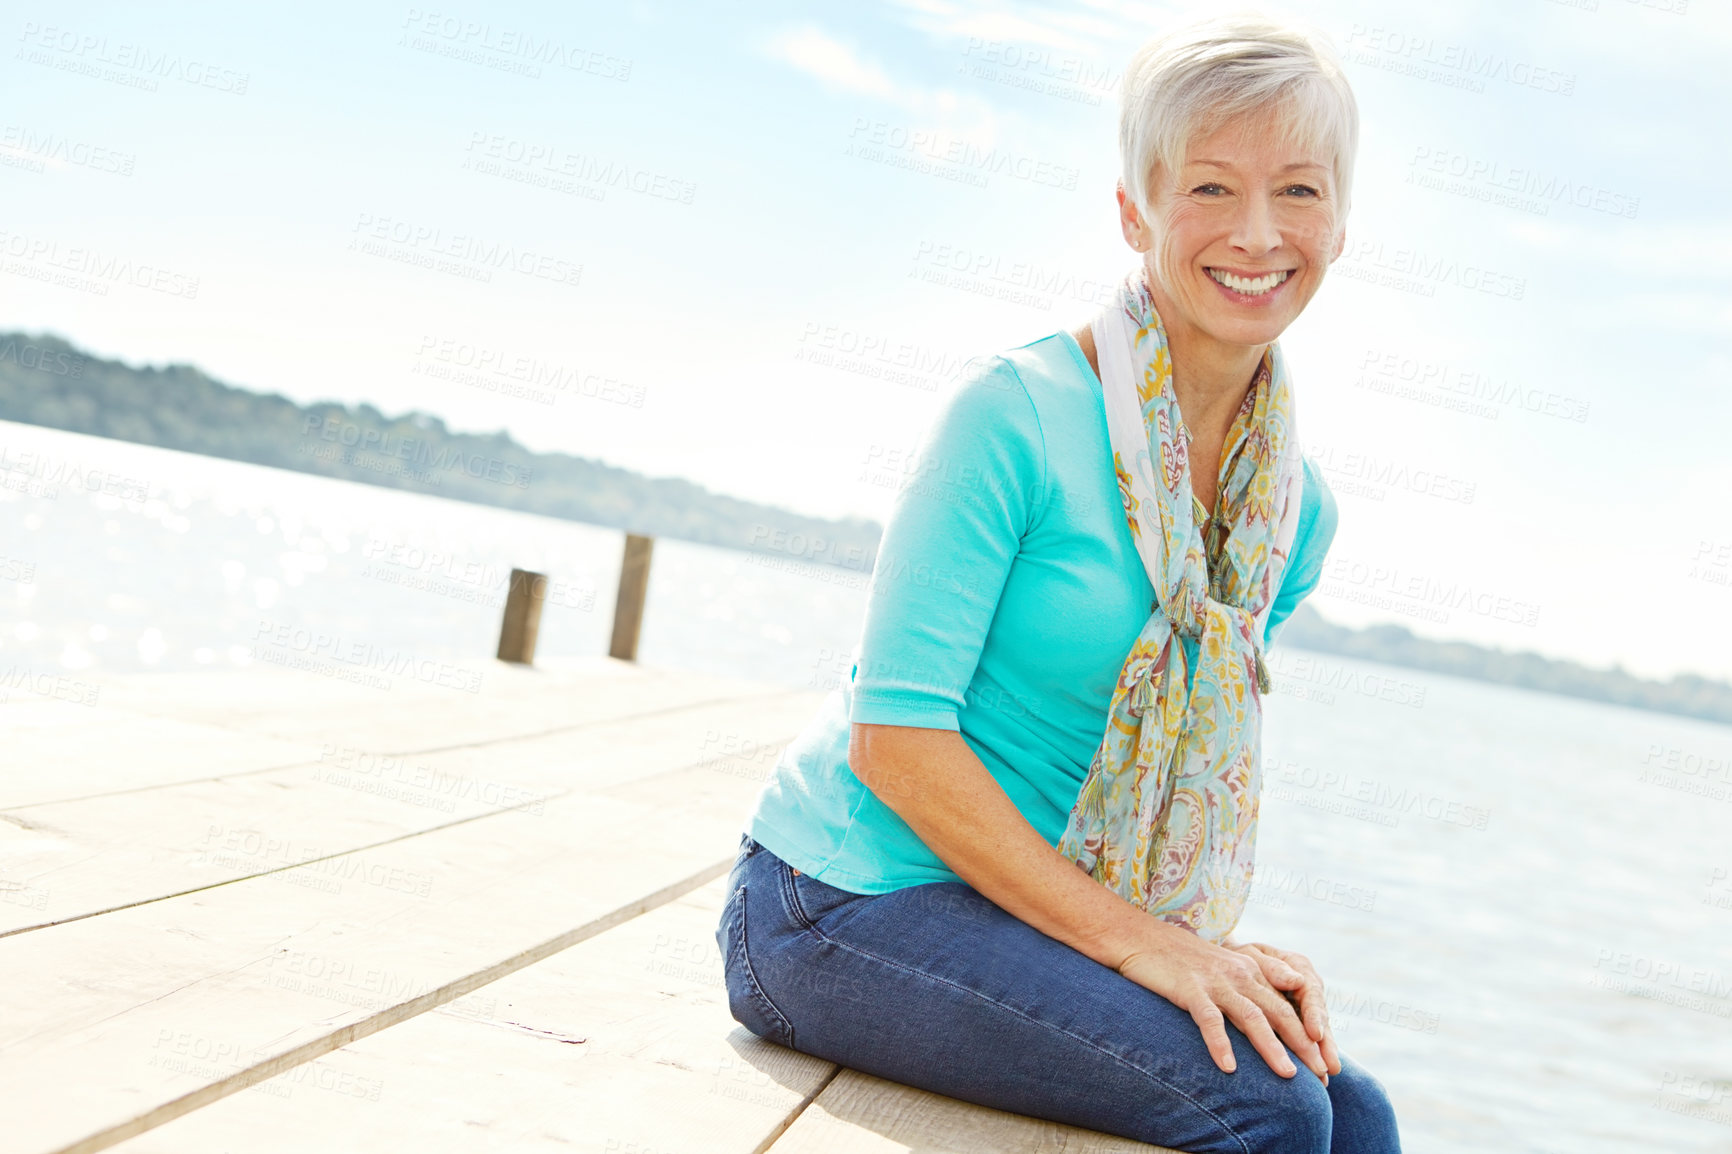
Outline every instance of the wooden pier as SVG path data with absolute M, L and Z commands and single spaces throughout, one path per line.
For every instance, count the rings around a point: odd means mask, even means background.
M 1103 1154 L 1156 1148 L 954 1102 L 852 1072 L 755 1038 L 729 1016 L 713 934 L 745 812 L 781 750 L 820 704 L 821 694 L 599 658 L 546 663 L 486 662 L 477 692 L 409 678 L 382 688 L 261 664 L 236 672 L 80 677 L 96 697 L 14 692 L 0 710 L 0 1143 L 6 1154 L 102 1151 L 174 1154 L 429 1150 L 697 1154 L 1064 1151 Z

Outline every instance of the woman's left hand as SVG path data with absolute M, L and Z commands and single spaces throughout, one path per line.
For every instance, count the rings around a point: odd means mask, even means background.
M 1256 958 L 1268 983 L 1295 1003 L 1308 1036 L 1317 1043 L 1329 1074 L 1341 1073 L 1340 1059 L 1329 1024 L 1323 983 L 1309 959 L 1302 954 L 1277 948 L 1264 943 L 1229 943 L 1227 947 Z

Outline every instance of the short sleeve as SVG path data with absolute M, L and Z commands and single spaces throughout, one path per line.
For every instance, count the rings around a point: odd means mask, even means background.
M 1265 645 L 1272 645 L 1280 628 L 1298 606 L 1316 587 L 1320 581 L 1326 556 L 1336 530 L 1338 514 L 1335 498 L 1311 459 L 1307 457 L 1303 462 L 1300 522 L 1296 529 L 1293 552 L 1285 569 L 1275 603 L 1271 608 L 1265 630 Z
M 853 678 L 850 721 L 860 723 L 960 730 L 958 716 L 971 683 L 1011 565 L 1037 513 L 1038 496 L 1045 491 L 1046 453 L 1036 409 L 1014 366 L 1002 356 L 973 361 L 927 431 L 914 457 L 898 466 L 903 481 L 882 538 L 869 590 Z

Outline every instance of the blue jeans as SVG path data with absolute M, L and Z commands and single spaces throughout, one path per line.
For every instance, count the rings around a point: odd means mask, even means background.
M 740 1023 L 763 1038 L 853 1069 L 965 1101 L 1193 1152 L 1231 1151 L 1237 1154 L 1391 1154 L 1400 1150 L 1395 1118 L 1380 1083 L 1345 1057 L 1327 1087 L 1301 1063 L 1291 1079 L 1274 1074 L 1240 1031 L 1227 1024 L 1239 1065 L 1232 1075 L 1218 1070 L 1188 1012 L 1008 914 L 964 883 L 932 883 L 876 895 L 857 895 L 810 878 L 746 836 L 732 871 L 717 933 L 731 1012 Z

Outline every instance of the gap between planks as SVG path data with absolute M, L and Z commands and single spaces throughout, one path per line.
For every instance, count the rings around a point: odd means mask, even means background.
M 142 1115 L 93 1134 L 53 1152 L 57 1154 L 94 1154 L 311 1060 L 445 1004 L 676 899 L 725 874 L 737 857 L 732 854 L 674 883 L 506 959 L 337 1030 L 156 1107 Z M 786 1129 L 785 1125 L 754 1154 L 761 1154 Z M 790 1115 L 789 1123 L 816 1098 L 815 1094 Z
M 525 808 L 567 796 L 577 791 L 568 789 L 543 795 L 516 805 L 474 814 L 437 825 L 410 831 L 371 843 L 352 847 L 316 857 L 300 859 L 275 867 L 173 892 L 153 896 L 0 932 L 0 939 L 30 932 L 69 924 L 90 918 L 210 890 L 367 851 L 512 811 Z
M 764 1041 L 740 1026 L 727 1009 L 721 952 L 711 944 L 729 888 L 722 878 L 441 1008 L 358 1042 L 121 1144 L 106 1154 L 300 1154 L 312 1150 L 437 1150 L 670 1154 L 756 1154 L 829 1080 L 835 1064 Z M 362 1088 L 360 1093 L 302 1094 L 341 1086 Z M 548 1045 L 548 1040 L 579 1043 L 580 1053 Z
M 383 751 L 388 757 L 415 757 L 531 740 L 622 722 L 657 717 L 687 709 L 796 696 L 809 690 L 784 690 L 719 697 L 682 703 L 640 713 L 619 714 L 528 733 L 511 734 L 485 740 L 414 749 Z M 179 786 L 230 780 L 321 764 L 317 758 L 305 759 L 233 773 L 165 782 L 62 798 L 48 799 L 0 808 L 0 817 L 32 808 L 132 794 Z M 224 730 L 231 733 L 246 734 L 240 730 Z
M 570 787 L 545 793 L 521 803 L 470 815 L 371 842 L 245 874 L 36 923 L 0 931 L 0 939 L 72 923 L 92 917 L 167 900 L 359 853 L 582 792 Z M 550 736 L 739 703 L 771 704 L 805 695 L 805 690 L 740 695 L 681 703 L 640 713 L 622 714 L 528 734 L 518 734 L 482 742 L 471 742 L 389 754 L 395 757 L 419 756 L 538 740 Z M 105 797 L 241 778 L 319 764 L 315 761 L 186 781 L 166 783 L 90 796 Z M 687 772 L 698 762 L 663 770 L 646 779 L 652 781 Z M 60 802 L 39 802 L 19 809 L 71 803 L 89 799 L 75 798 Z M 4 820 L 12 810 L 0 811 L 0 820 Z
M 767 1154 L 789 1129 L 806 1111 L 835 1081 L 846 1068 L 838 1065 L 834 1065 L 817 1087 L 795 1107 L 785 1117 L 750 1154 Z

